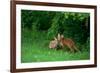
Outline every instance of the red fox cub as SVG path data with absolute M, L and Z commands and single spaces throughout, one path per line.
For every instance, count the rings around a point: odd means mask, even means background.
M 58 35 L 58 39 L 59 43 L 62 47 L 66 47 L 65 46 L 69 48 L 71 52 L 77 51 L 80 52 L 75 45 L 74 41 L 73 40 L 68 38 L 64 38 L 64 36 L 59 34 Z

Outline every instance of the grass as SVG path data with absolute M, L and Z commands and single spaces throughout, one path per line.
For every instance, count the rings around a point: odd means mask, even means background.
M 24 30 L 24 32 L 22 32 L 21 43 L 21 62 L 23 63 L 38 62 L 42 62 L 57 61 L 64 61 L 79 60 L 86 60 L 90 58 L 90 55 L 89 50 L 85 50 L 89 48 L 88 46 L 90 45 L 78 45 L 80 44 L 76 45 L 81 47 L 79 48 L 84 50 L 81 50 L 81 53 L 77 52 L 75 53 L 71 53 L 69 52 L 65 49 L 58 50 L 52 49 L 49 48 L 49 44 L 50 40 L 49 41 L 46 37 L 45 39 L 46 35 L 46 32 L 41 32 L 33 31 L 35 32 Z
M 43 34 L 40 36 L 35 35 L 37 36 L 35 37 L 31 37 L 34 36 L 35 32 L 34 34 L 30 35 L 32 36 L 28 35 L 22 36 L 21 52 L 21 61 L 22 63 L 26 63 L 30 62 L 28 63 L 33 62 L 42 62 L 57 61 L 63 61 L 78 60 L 86 60 L 90 58 L 90 54 L 89 51 L 81 51 L 81 53 L 77 52 L 75 53 L 71 53 L 64 49 L 60 50 L 57 50 L 48 48 L 49 42 L 49 40 L 45 39 L 42 38 L 46 36 Z M 38 38 L 39 36 L 39 40 Z M 84 47 L 83 49 L 85 49 Z

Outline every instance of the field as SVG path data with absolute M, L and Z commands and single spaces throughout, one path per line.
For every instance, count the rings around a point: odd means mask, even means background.
M 68 48 L 58 50 L 54 49 L 50 49 L 49 46 L 49 41 L 51 40 L 48 40 L 44 39 L 44 36 L 46 36 L 42 34 L 41 36 L 40 34 L 42 33 L 40 32 L 41 33 L 38 32 L 37 36 L 36 34 L 32 34 L 30 35 L 35 35 L 35 37 L 30 37 L 29 34 L 29 32 L 26 36 L 29 37 L 25 39 L 25 36 L 24 38 L 22 42 L 24 43 L 22 43 L 21 52 L 22 56 L 21 57 L 21 62 L 26 63 L 27 62 L 31 63 L 29 62 L 42 62 L 57 61 L 63 61 L 78 60 L 86 60 L 90 58 L 90 54 L 89 51 L 83 50 L 86 48 L 81 47 L 83 48 L 79 48 L 81 49 L 81 54 L 80 52 L 72 53 L 67 50 Z M 39 39 L 38 36 L 40 36 Z

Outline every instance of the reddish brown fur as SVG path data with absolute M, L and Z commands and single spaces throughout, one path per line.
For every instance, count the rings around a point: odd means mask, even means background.
M 62 38 L 61 41 L 62 44 L 68 46 L 72 47 L 74 44 L 74 42 L 70 39 L 66 39 Z
M 68 38 L 66 39 L 63 37 L 60 38 L 60 43 L 63 48 L 65 46 L 69 48 L 71 52 L 72 52 L 76 51 L 74 50 L 79 51 L 75 45 L 74 41 Z

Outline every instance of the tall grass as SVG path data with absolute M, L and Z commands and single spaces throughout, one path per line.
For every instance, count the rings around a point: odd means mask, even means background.
M 42 62 L 57 61 L 63 61 L 78 60 L 85 60 L 90 58 L 90 54 L 88 49 L 88 51 L 86 50 L 82 50 L 85 49 L 84 45 L 78 45 L 80 44 L 76 45 L 81 49 L 82 49 L 80 54 L 79 52 L 73 53 L 69 52 L 65 49 L 55 50 L 56 49 L 51 49 L 48 47 L 50 40 L 49 41 L 46 37 L 46 32 L 44 31 L 45 32 L 38 31 L 32 32 L 34 31 L 29 31 L 25 30 L 27 31 L 22 32 L 21 45 L 21 62 L 25 63 L 28 62 Z

